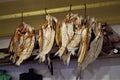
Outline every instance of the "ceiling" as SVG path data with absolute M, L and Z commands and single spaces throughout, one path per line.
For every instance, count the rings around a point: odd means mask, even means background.
M 98 7 L 93 6 L 92 8 L 87 8 L 87 15 L 89 15 L 91 17 L 96 17 L 99 21 L 103 22 L 107 22 L 107 23 L 112 25 L 115 24 L 120 24 L 120 0 L 0 0 L 0 18 L 7 15 L 10 15 L 23 12 L 33 12 L 41 10 L 45 10 L 43 9 L 48 8 L 47 10 L 57 8 L 59 9 L 60 8 L 68 6 L 69 6 L 71 3 L 73 7 L 78 5 L 82 5 L 86 3 L 86 5 L 99 3 L 118 2 L 115 4 L 111 3 L 110 5 L 103 6 L 99 4 L 98 5 L 100 6 Z M 5 36 L 9 36 L 13 34 L 15 30 L 15 29 L 21 22 L 21 18 L 19 17 L 13 17 L 15 18 L 4 19 L 0 19 L 0 37 Z M 32 26 L 37 30 L 39 29 L 41 24 L 42 24 L 44 20 L 45 14 L 41 14 L 40 16 L 39 14 L 37 15 L 26 17 L 23 18 L 24 22 L 31 25 Z M 69 11 L 66 11 L 62 12 L 52 13 L 50 14 L 56 17 L 61 21 L 68 12 Z M 84 15 L 84 8 L 82 8 L 80 9 L 72 10 L 73 13 L 78 13 L 80 15 Z

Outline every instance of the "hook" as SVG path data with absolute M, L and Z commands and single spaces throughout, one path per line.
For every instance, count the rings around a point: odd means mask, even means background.
M 71 14 L 70 16 L 71 12 L 72 4 L 70 4 L 69 15 L 69 21 L 71 16 Z
M 48 15 L 47 10 L 47 8 L 45 8 L 45 14 Z
M 23 23 L 23 12 L 21 12 L 21 23 Z
M 86 11 L 87 7 L 85 2 L 84 7 L 85 7 L 84 12 L 85 10 L 84 14 L 85 20 L 87 16 Z
M 69 10 L 71 13 L 72 4 L 70 4 L 70 8 Z

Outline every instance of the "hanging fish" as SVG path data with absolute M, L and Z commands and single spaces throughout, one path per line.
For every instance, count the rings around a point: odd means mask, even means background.
M 97 23 L 97 21 L 95 20 L 93 20 L 91 25 L 88 26 L 92 28 L 90 29 L 94 31 L 93 32 L 95 36 L 95 37 L 90 43 L 90 45 L 86 55 L 85 56 L 82 62 L 80 62 L 82 63 L 78 62 L 78 66 L 77 71 L 78 71 L 77 78 L 77 80 L 80 75 L 81 77 L 81 72 L 91 63 L 96 60 L 96 59 L 100 53 L 102 49 L 103 40 L 103 36 L 102 32 L 101 23 Z M 92 35 L 91 38 L 93 37 Z
M 46 58 L 45 59 L 47 53 L 48 54 L 51 50 L 53 46 L 55 38 L 55 28 L 57 23 L 57 19 L 54 17 L 50 15 L 46 15 L 46 18 L 45 23 L 44 23 L 39 31 L 39 40 L 38 38 L 39 46 L 40 46 L 39 53 L 36 57 L 35 59 L 39 59 L 39 62 L 44 62 Z
M 85 58 L 82 64 L 82 69 L 84 70 L 88 65 L 89 64 L 96 60 L 100 53 L 102 49 L 103 41 L 103 36 L 102 32 L 101 23 L 97 23 L 96 29 L 97 28 L 95 35 L 96 34 L 94 39 L 90 44 L 90 49 L 88 51 L 88 53 L 87 53 Z
M 79 49 L 80 52 L 77 53 L 79 54 L 78 61 L 79 63 L 83 63 L 82 62 L 87 52 L 88 46 L 88 26 L 84 25 L 83 26 L 84 28 L 81 35 L 83 36 L 81 37 L 82 39 L 81 43 L 83 43 L 79 45 L 83 47 L 80 47 L 80 51 Z
M 71 14 L 73 13 L 69 14 L 68 14 L 62 23 L 61 28 L 60 26 L 61 36 L 61 40 L 62 38 L 61 42 L 62 44 L 58 51 L 54 54 L 57 55 L 61 58 L 63 55 L 63 54 L 67 54 L 66 53 L 67 46 L 73 38 L 75 32 L 74 31 L 75 26 L 76 27 L 74 23 L 74 22 L 76 19 L 78 15 L 76 14 Z M 63 57 L 63 59 L 64 59 L 64 58 Z
M 63 62 L 68 65 L 70 61 L 70 57 L 71 57 L 71 55 L 76 55 L 75 51 L 77 50 L 79 47 L 78 47 L 81 40 L 82 26 L 81 25 L 83 24 L 81 23 L 83 18 L 78 16 L 76 17 L 75 21 L 74 21 L 75 27 L 74 28 L 76 28 L 74 29 L 74 35 L 73 37 L 67 46 L 67 51 L 69 52 L 65 55 L 64 56 L 66 56 L 66 58 L 63 57 L 63 59 L 64 61 Z M 66 58 L 67 58 L 67 59 Z M 66 60 L 65 59 L 66 59 Z
M 12 62 L 19 66 L 22 62 L 30 57 L 34 48 L 35 38 L 35 33 L 34 28 L 30 26 L 25 23 L 22 23 L 22 24 L 18 26 L 16 30 L 12 39 L 11 40 L 9 48 L 9 52 L 15 53 L 11 55 L 10 60 L 14 61 Z

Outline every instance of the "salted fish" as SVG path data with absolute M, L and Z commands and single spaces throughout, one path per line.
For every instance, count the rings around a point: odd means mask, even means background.
M 97 32 L 98 32 L 94 40 L 91 42 L 89 51 L 88 52 L 88 53 L 85 58 L 82 64 L 82 70 L 84 70 L 88 65 L 89 64 L 96 60 L 100 53 L 102 49 L 103 39 L 103 35 L 101 29 L 102 31 L 101 27 L 101 23 L 98 23 L 98 25 L 97 30 L 98 28 Z
M 78 61 L 79 63 L 83 63 L 82 62 L 87 52 L 88 46 L 88 27 L 84 27 L 87 25 L 83 25 L 84 28 L 82 32 L 82 38 L 81 36 L 82 40 L 81 43 L 83 44 L 80 44 L 80 50 L 78 51 L 81 51 L 77 53 L 79 54 Z
M 96 60 L 100 53 L 102 49 L 103 41 L 103 35 L 101 25 L 101 23 L 99 23 L 95 22 L 93 27 L 92 28 L 94 31 L 95 37 L 91 43 L 90 44 L 90 48 L 87 53 L 82 63 L 78 63 L 78 67 L 77 72 L 78 70 L 78 75 L 82 75 L 81 74 L 81 72 L 91 63 Z M 77 80 L 78 78 L 78 77 L 77 75 Z M 96 28 L 95 29 L 95 27 L 96 27 Z
M 75 33 L 74 29 L 76 26 L 75 27 L 75 22 L 78 17 L 78 14 L 74 14 L 70 13 L 72 14 L 68 14 L 62 23 L 61 28 L 60 26 L 61 36 L 61 44 L 62 44 L 58 51 L 54 54 L 57 55 L 61 58 L 62 56 L 66 55 L 67 46 L 71 41 L 72 40 Z
M 54 17 L 50 15 L 46 15 L 46 20 L 44 24 L 42 26 L 39 32 L 39 40 L 38 38 L 39 46 L 40 46 L 39 53 L 36 57 L 35 59 L 39 59 L 39 62 L 43 62 L 46 60 L 45 56 L 46 58 L 46 54 L 48 54 L 51 50 L 53 46 L 55 37 L 55 29 L 53 28 L 55 28 L 57 23 L 57 19 Z
M 78 72 L 77 75 L 76 79 L 78 80 L 78 77 L 81 77 L 81 72 L 91 63 L 96 60 L 96 59 L 100 53 L 102 49 L 103 39 L 103 35 L 101 25 L 101 23 L 98 23 L 96 19 L 94 18 L 93 17 L 90 21 L 89 28 L 89 34 L 91 34 L 92 29 L 94 34 L 95 36 L 96 37 L 92 40 L 93 41 L 89 43 L 88 47 L 89 47 L 85 56 L 82 62 L 80 62 L 82 63 L 78 62 L 78 66 L 77 71 Z M 92 35 L 88 37 L 89 39 L 89 37 L 92 38 L 93 36 Z
M 34 28 L 30 26 L 25 23 L 22 23 L 22 24 L 17 27 L 19 28 L 17 28 L 15 33 L 14 34 L 13 38 L 11 40 L 10 45 L 9 52 L 13 52 L 15 54 L 11 55 L 10 60 L 14 61 L 12 62 L 19 66 L 22 62 L 30 57 L 34 48 L 35 38 L 35 33 Z
M 63 55 L 63 59 L 62 57 L 64 64 L 70 65 L 69 64 L 71 55 L 76 55 L 75 51 L 79 48 L 78 46 L 81 40 L 82 26 L 81 27 L 82 23 L 82 19 L 84 18 L 77 16 L 75 21 L 74 22 L 75 28 L 74 26 L 75 30 L 74 28 L 74 33 L 73 37 L 69 43 L 68 42 L 67 49 L 67 53 Z
M 66 24 L 63 22 L 62 23 L 61 29 L 61 33 L 62 41 L 61 39 L 62 43 L 62 44 L 60 48 L 55 54 L 56 55 L 60 56 L 60 58 L 63 54 L 65 50 L 69 39 L 68 36 Z
M 75 30 L 74 35 L 72 39 L 68 45 L 67 48 L 68 52 L 69 52 L 73 55 L 77 54 L 75 52 L 76 49 L 77 51 L 80 40 L 81 42 L 82 29 L 82 24 L 81 26 L 82 17 L 81 19 L 77 19 L 80 20 L 77 22 L 79 23 L 75 25 L 76 29 Z

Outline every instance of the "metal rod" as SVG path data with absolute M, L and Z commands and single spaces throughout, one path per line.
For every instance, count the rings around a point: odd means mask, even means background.
M 101 2 L 97 3 L 87 4 L 87 9 L 101 7 L 109 6 L 114 5 L 119 5 L 120 3 L 120 1 L 108 1 L 110 2 L 106 1 L 108 2 Z M 35 16 L 40 15 L 44 15 L 45 13 L 45 11 L 43 10 L 38 10 L 38 11 L 24 12 L 24 17 Z M 49 13 L 53 13 L 66 12 L 71 8 L 67 7 L 59 7 L 61 8 L 57 8 L 49 9 L 46 11 Z M 21 17 L 21 13 L 14 13 L 16 14 L 12 14 L 4 15 L 0 16 L 0 20 L 11 19 L 16 18 L 20 18 Z M 75 5 L 77 6 L 72 6 L 72 10 L 79 10 L 84 9 L 84 5 Z

